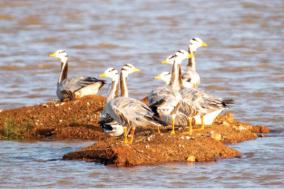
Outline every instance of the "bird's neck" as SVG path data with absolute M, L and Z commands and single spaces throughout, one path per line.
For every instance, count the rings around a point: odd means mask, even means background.
M 187 70 L 191 70 L 196 71 L 196 67 L 195 56 L 195 51 L 194 51 L 190 48 L 189 47 L 188 51 L 191 55 L 191 58 L 188 59 Z
M 58 83 L 60 83 L 67 78 L 68 70 L 68 59 L 66 58 L 67 59 L 62 59 L 61 62 L 61 69 L 60 74 L 58 79 Z
M 180 80 L 179 82 L 179 77 L 181 77 L 179 73 L 180 72 L 179 69 L 180 66 L 182 66 L 175 61 L 172 66 L 171 77 L 171 79 L 169 85 L 173 90 L 177 90 L 177 91 L 181 89 Z
M 107 100 L 107 102 L 111 101 L 113 99 L 118 96 L 119 87 L 118 89 L 119 83 L 119 77 L 117 77 L 113 79 L 112 82 L 111 88 L 106 100 Z
M 127 74 L 123 72 L 121 72 L 120 77 L 120 81 L 121 95 L 123 97 L 128 97 L 128 93 L 127 78 Z
M 178 64 L 178 84 L 180 89 L 183 89 L 184 88 L 183 84 L 182 75 L 182 68 L 181 64 Z

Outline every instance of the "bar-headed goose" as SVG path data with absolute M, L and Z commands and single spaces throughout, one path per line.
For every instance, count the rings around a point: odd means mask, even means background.
M 54 57 L 60 60 L 61 64 L 61 69 L 58 80 L 57 85 L 57 94 L 58 98 L 62 101 L 68 100 L 72 100 L 78 98 L 89 95 L 93 95 L 97 94 L 101 87 L 105 84 L 105 80 L 100 80 L 94 77 L 90 77 L 82 76 L 71 78 L 67 78 L 68 70 L 68 55 L 65 50 L 57 50 L 56 52 L 52 53 L 49 54 L 50 57 Z

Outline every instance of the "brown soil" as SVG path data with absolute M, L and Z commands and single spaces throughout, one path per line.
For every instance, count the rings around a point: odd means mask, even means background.
M 92 96 L 73 101 L 61 103 L 59 102 L 51 102 L 39 105 L 19 108 L 0 112 L 0 139 L 6 139 L 43 140 L 50 139 L 54 140 L 69 139 L 95 139 L 97 143 L 77 151 L 66 154 L 63 158 L 70 160 L 78 159 L 103 163 L 108 165 L 125 166 L 130 166 L 156 164 L 169 162 L 194 161 L 200 162 L 209 161 L 214 161 L 218 159 L 236 157 L 241 156 L 239 152 L 225 145 L 226 144 L 236 143 L 257 138 L 258 136 L 262 137 L 264 133 L 269 133 L 269 128 L 262 126 L 255 126 L 235 120 L 232 113 L 227 113 L 218 117 L 213 125 L 202 130 L 194 130 L 191 136 L 187 134 L 183 128 L 177 128 L 177 134 L 173 136 L 169 134 L 170 128 L 165 128 L 161 129 L 162 134 L 158 134 L 156 128 L 137 128 L 135 134 L 134 143 L 131 145 L 124 145 L 122 137 L 115 138 L 109 136 L 102 131 L 98 125 L 98 118 L 104 104 L 104 97 L 96 96 Z
M 78 100 L 66 102 L 49 102 L 44 104 L 19 108 L 10 110 L 3 110 L 0 114 L 0 138 L 7 139 L 25 139 L 29 140 L 46 139 L 54 139 L 58 140 L 63 139 L 96 139 L 103 138 L 106 136 L 98 126 L 97 124 L 100 112 L 102 110 L 104 103 L 104 97 L 98 96 L 90 96 Z

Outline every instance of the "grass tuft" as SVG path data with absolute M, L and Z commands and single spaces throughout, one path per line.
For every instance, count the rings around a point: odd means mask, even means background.
M 2 137 L 0 137 L 1 138 L 5 140 L 11 140 L 13 139 L 20 140 L 24 138 L 24 135 L 29 134 L 31 133 L 29 132 L 33 129 L 33 125 L 32 122 L 28 121 L 26 121 L 21 124 L 17 124 L 15 120 L 12 118 L 8 118 L 4 121 L 3 126 Z

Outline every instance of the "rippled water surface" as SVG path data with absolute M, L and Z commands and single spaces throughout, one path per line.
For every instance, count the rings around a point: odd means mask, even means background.
M 170 164 L 158 166 L 116 169 L 92 163 L 60 160 L 63 154 L 88 144 L 81 142 L 47 142 L 25 143 L 1 141 L 0 146 L 0 187 L 10 188 L 29 187 L 125 187 L 129 186 L 164 187 L 284 187 L 284 131 L 283 127 L 284 117 L 284 83 L 284 54 L 284 4 L 283 0 L 263 1 L 252 0 L 230 1 L 225 0 L 209 1 L 202 0 L 190 1 L 185 0 L 145 1 L 108 0 L 104 1 L 54 0 L 49 1 L 15 0 L 0 0 L 0 108 L 5 109 L 41 103 L 56 98 L 55 90 L 60 64 L 46 55 L 58 49 L 66 49 L 70 57 L 70 76 L 81 75 L 96 75 L 110 66 L 119 67 L 125 63 L 133 63 L 143 71 L 130 78 L 130 94 L 135 97 L 143 97 L 148 91 L 162 84 L 152 79 L 154 75 L 161 71 L 166 71 L 170 68 L 158 62 L 176 50 L 186 48 L 190 37 L 200 36 L 210 47 L 198 50 L 197 59 L 197 68 L 202 80 L 201 88 L 220 97 L 231 96 L 236 100 L 236 104 L 232 110 L 236 117 L 244 121 L 269 126 L 273 132 L 266 137 L 233 146 L 242 152 L 242 158 L 195 165 L 182 164 Z

